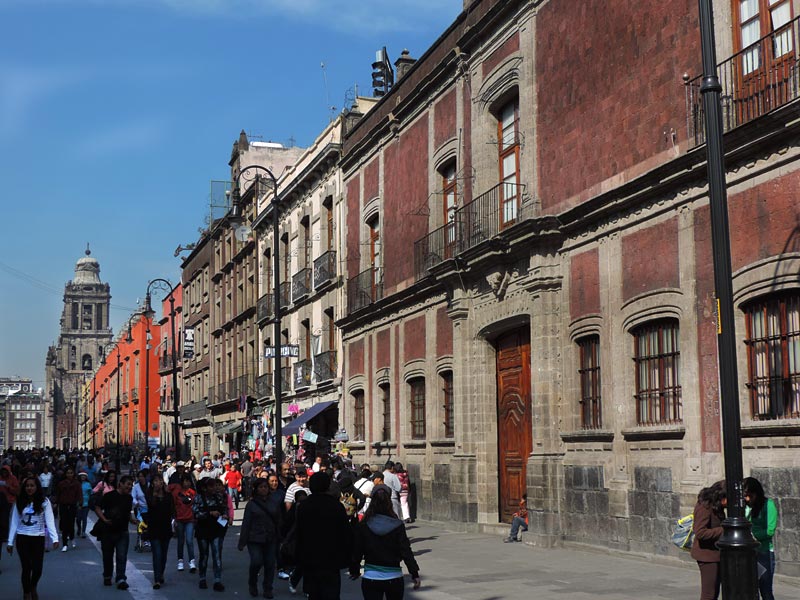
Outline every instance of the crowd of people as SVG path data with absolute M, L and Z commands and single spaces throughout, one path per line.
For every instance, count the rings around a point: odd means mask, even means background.
M 285 580 L 292 595 L 301 590 L 312 600 L 338 600 L 343 570 L 353 579 L 360 578 L 364 600 L 402 599 L 404 584 L 401 562 L 405 563 L 415 588 L 420 586 L 419 572 L 404 525 L 412 520 L 408 502 L 409 478 L 401 464 L 388 461 L 382 471 L 365 464 L 356 469 L 347 456 L 317 457 L 311 465 L 299 461 L 277 464 L 273 459 L 255 460 L 248 454 L 228 456 L 222 453 L 182 461 L 150 453 L 118 470 L 103 452 L 42 450 L 5 452 L 0 463 L 0 542 L 5 541 L 10 555 L 15 549 L 20 559 L 23 600 L 38 600 L 37 584 L 42 576 L 44 552 L 59 549 L 64 554 L 90 535 L 98 539 L 102 556 L 102 585 L 127 590 L 128 551 L 133 536 L 137 548 L 152 552 L 154 591 L 168 584 L 170 571 L 196 573 L 198 588 L 223 592 L 223 546 L 241 502 L 246 502 L 238 536 L 237 550 L 247 550 L 247 557 L 225 559 L 249 561 L 246 586 L 250 596 L 274 597 L 276 580 Z M 171 539 L 176 538 L 175 550 L 170 553 Z

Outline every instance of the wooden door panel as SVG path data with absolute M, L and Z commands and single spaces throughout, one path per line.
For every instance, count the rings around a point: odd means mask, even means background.
M 499 514 L 501 522 L 509 522 L 527 488 L 526 479 L 526 470 L 527 460 L 532 448 L 532 428 L 530 386 L 530 354 L 529 333 L 527 329 L 502 336 L 497 342 L 497 389 L 499 480 Z

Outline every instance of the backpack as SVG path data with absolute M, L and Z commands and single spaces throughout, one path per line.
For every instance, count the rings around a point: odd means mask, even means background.
M 694 539 L 693 522 L 693 513 L 676 520 L 671 536 L 671 542 L 678 548 L 685 551 L 691 551 Z

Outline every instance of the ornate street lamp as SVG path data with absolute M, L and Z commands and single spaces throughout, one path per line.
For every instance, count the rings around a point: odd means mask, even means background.
M 273 280 L 274 310 L 273 322 L 274 326 L 274 333 L 273 340 L 275 365 L 274 370 L 274 395 L 275 399 L 274 440 L 273 453 L 277 464 L 282 463 L 282 408 L 281 404 L 282 374 L 280 366 L 281 350 L 281 309 L 280 276 L 279 221 L 279 208 L 280 200 L 277 180 L 271 170 L 259 165 L 250 165 L 241 169 L 235 181 L 231 199 L 232 203 L 230 214 L 228 218 L 232 228 L 238 232 L 242 230 L 242 218 L 240 190 L 240 182 L 245 173 L 252 171 L 264 171 L 272 182 L 273 194 L 270 204 L 270 208 L 272 212 L 273 238 L 273 258 L 274 276 Z M 260 174 L 256 173 L 252 180 L 257 184 L 260 180 Z
M 723 145 L 723 127 L 720 102 L 721 86 L 717 75 L 712 0 L 699 0 L 699 10 L 703 69 L 704 75 L 700 89 L 705 113 L 705 121 L 715 289 L 718 305 L 718 343 L 725 471 L 727 488 L 727 517 L 722 524 L 724 532 L 717 545 L 721 552 L 720 572 L 723 597 L 727 600 L 751 600 L 757 596 L 756 542 L 753 538 L 750 524 L 745 517 L 742 481 L 743 473 L 735 336 L 731 259 Z
M 170 303 L 171 342 L 171 359 L 174 431 L 175 461 L 180 460 L 179 435 L 179 393 L 177 379 L 177 363 L 176 352 L 177 342 L 175 324 L 175 316 L 176 318 L 174 293 L 177 286 L 173 286 L 167 279 L 157 278 L 149 281 L 145 297 L 146 341 L 145 374 L 146 378 L 145 385 L 145 443 L 149 449 L 148 441 L 150 436 L 149 389 L 150 339 L 151 341 L 150 324 L 154 313 L 151 306 L 151 288 L 156 288 L 167 290 L 167 297 Z

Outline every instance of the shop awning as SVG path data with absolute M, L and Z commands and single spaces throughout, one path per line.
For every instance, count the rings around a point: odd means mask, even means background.
M 301 415 L 282 427 L 282 434 L 286 436 L 298 434 L 301 427 L 309 421 L 329 408 L 330 408 L 338 403 L 335 401 L 325 401 L 314 405 L 308 409 Z
M 232 421 L 215 427 L 215 431 L 217 435 L 223 435 L 232 433 L 238 430 L 242 429 L 242 423 L 237 421 Z

